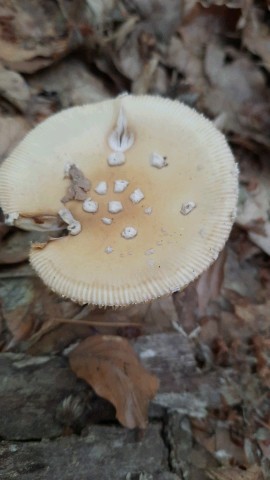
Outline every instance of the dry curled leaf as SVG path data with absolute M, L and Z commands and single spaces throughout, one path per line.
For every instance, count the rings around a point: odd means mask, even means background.
M 211 480 L 263 480 L 263 476 L 262 473 L 261 468 L 256 465 L 254 465 L 249 468 L 244 470 L 237 467 L 233 467 L 214 469 L 209 472 L 208 475 Z
M 5 98 L 9 102 L 16 107 L 19 111 L 25 111 L 27 107 L 28 102 L 30 98 L 30 90 L 26 82 L 22 76 L 16 72 L 14 72 L 1 66 L 0 67 L 0 91 L 1 97 Z
M 0 9 L 0 58 L 5 66 L 19 72 L 31 73 L 43 68 L 53 63 L 58 59 L 66 55 L 80 44 L 81 40 L 81 36 L 79 32 L 81 24 L 80 19 L 85 13 L 86 8 L 84 0 L 80 0 L 74 3 L 66 0 L 59 2 L 52 2 L 48 8 L 48 2 L 33 0 L 25 3 L 19 0 L 14 0 L 7 2 L 1 2 Z
M 267 329 L 267 319 L 269 318 L 270 300 L 267 300 L 264 304 L 254 304 L 248 303 L 247 305 L 235 304 L 235 314 L 251 326 L 256 325 L 256 330 L 258 330 L 259 326 L 263 325 L 265 320 L 265 325 Z
M 210 301 L 214 301 L 220 293 L 224 279 L 224 269 L 226 258 L 226 251 L 224 248 L 217 260 L 211 265 L 211 267 L 204 272 L 199 279 L 196 285 L 196 289 L 198 298 L 198 305 L 199 313 L 201 316 L 206 313 L 207 306 Z
M 44 69 L 29 77 L 28 82 L 32 90 L 40 94 L 45 91 L 54 98 L 58 98 L 62 107 L 65 108 L 76 105 L 83 105 L 87 103 L 91 103 L 101 101 L 111 96 L 110 92 L 105 83 L 102 79 L 92 74 L 84 63 L 79 59 L 74 56 L 63 60 L 52 67 Z
M 182 11 L 184 6 L 182 1 L 176 0 L 168 0 L 165 2 L 162 0 L 133 0 L 132 2 L 126 1 L 125 3 L 133 9 L 141 18 L 146 24 L 150 24 L 157 36 L 163 40 L 167 40 L 176 30 L 180 22 L 182 15 Z
M 137 356 L 128 341 L 120 337 L 114 336 L 104 336 L 98 335 L 90 337 L 85 340 L 70 354 L 69 359 L 71 368 L 79 378 L 84 379 L 95 391 L 100 396 L 106 399 L 112 403 L 116 409 L 116 416 L 122 425 L 129 428 L 139 428 L 144 429 L 147 425 L 147 413 L 149 401 L 155 396 L 159 385 L 158 379 L 154 376 L 148 373 L 140 363 Z

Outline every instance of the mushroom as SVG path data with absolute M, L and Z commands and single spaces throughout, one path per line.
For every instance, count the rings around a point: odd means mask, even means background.
M 238 191 L 238 172 L 230 149 L 223 135 L 202 115 L 179 102 L 157 97 L 129 95 L 95 104 L 70 108 L 50 117 L 34 129 L 20 144 L 0 168 L 0 204 L 9 221 L 24 228 L 34 217 L 52 219 L 52 224 L 59 224 L 66 234 L 55 241 L 49 241 L 43 249 L 32 246 L 30 257 L 31 264 L 46 284 L 57 293 L 80 303 L 90 303 L 102 306 L 118 306 L 147 301 L 184 288 L 214 262 L 228 238 L 235 216 Z M 74 199 L 65 203 L 64 222 L 62 201 L 70 180 L 64 177 L 66 158 L 70 158 L 91 185 L 100 187 L 101 178 L 107 189 L 92 188 L 88 195 L 98 208 L 91 215 L 83 209 L 82 201 Z M 108 205 L 121 208 L 111 221 L 108 217 Z M 31 228 L 36 229 L 36 222 L 30 222 Z M 72 232 L 74 221 L 78 229 Z

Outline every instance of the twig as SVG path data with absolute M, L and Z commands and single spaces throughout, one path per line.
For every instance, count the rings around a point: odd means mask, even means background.
M 91 326 L 103 326 L 118 327 L 137 326 L 141 326 L 141 323 L 122 322 L 118 322 L 112 321 L 111 322 L 107 321 L 108 322 L 101 321 L 95 320 L 97 321 L 77 320 L 58 318 L 57 317 L 53 319 L 58 323 L 62 323 L 77 324 Z

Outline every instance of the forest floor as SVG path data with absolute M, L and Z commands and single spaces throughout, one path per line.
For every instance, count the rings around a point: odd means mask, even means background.
M 101 0 L 13 0 L 0 2 L 0 162 L 31 128 L 54 113 L 68 107 L 107 99 L 125 91 L 140 94 L 150 93 L 178 100 L 206 114 L 227 137 L 240 169 L 240 191 L 237 218 L 226 247 L 212 267 L 184 291 L 149 303 L 118 310 L 81 307 L 50 292 L 28 264 L 29 242 L 39 239 L 39 235 L 6 226 L 2 215 L 0 229 L 0 479 L 32 480 L 183 480 L 270 480 L 270 162 L 270 9 L 268 1 L 242 0 Z M 127 386 L 122 390 L 112 383 L 111 388 L 116 399 L 114 405 L 96 395 L 90 385 L 78 378 L 70 357 L 73 347 L 84 341 L 91 341 L 97 336 L 104 342 L 112 342 L 111 351 L 104 345 L 109 361 L 115 338 L 120 339 L 131 363 L 136 350 L 144 369 L 140 375 L 146 383 L 158 376 L 160 387 L 149 406 L 149 423 L 145 430 L 145 411 L 149 399 L 142 398 L 143 408 L 132 406 L 136 429 L 127 429 L 131 424 L 123 397 L 130 394 Z M 94 345 L 90 357 L 80 357 L 80 368 L 89 369 L 95 355 Z M 101 380 L 95 379 L 94 387 L 97 391 Z M 134 378 L 132 388 L 139 389 Z

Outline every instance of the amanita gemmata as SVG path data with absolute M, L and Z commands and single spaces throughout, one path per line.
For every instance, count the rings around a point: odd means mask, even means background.
M 4 162 L 0 170 L 0 203 L 8 223 L 26 229 L 50 231 L 50 240 L 45 244 L 31 246 L 30 261 L 37 273 L 52 290 L 79 303 L 89 303 L 101 306 L 119 306 L 147 301 L 180 290 L 197 277 L 214 262 L 227 239 L 235 217 L 238 187 L 238 171 L 231 152 L 224 137 L 206 118 L 179 102 L 156 97 L 126 95 L 100 103 L 67 109 L 51 117 L 35 128 Z

